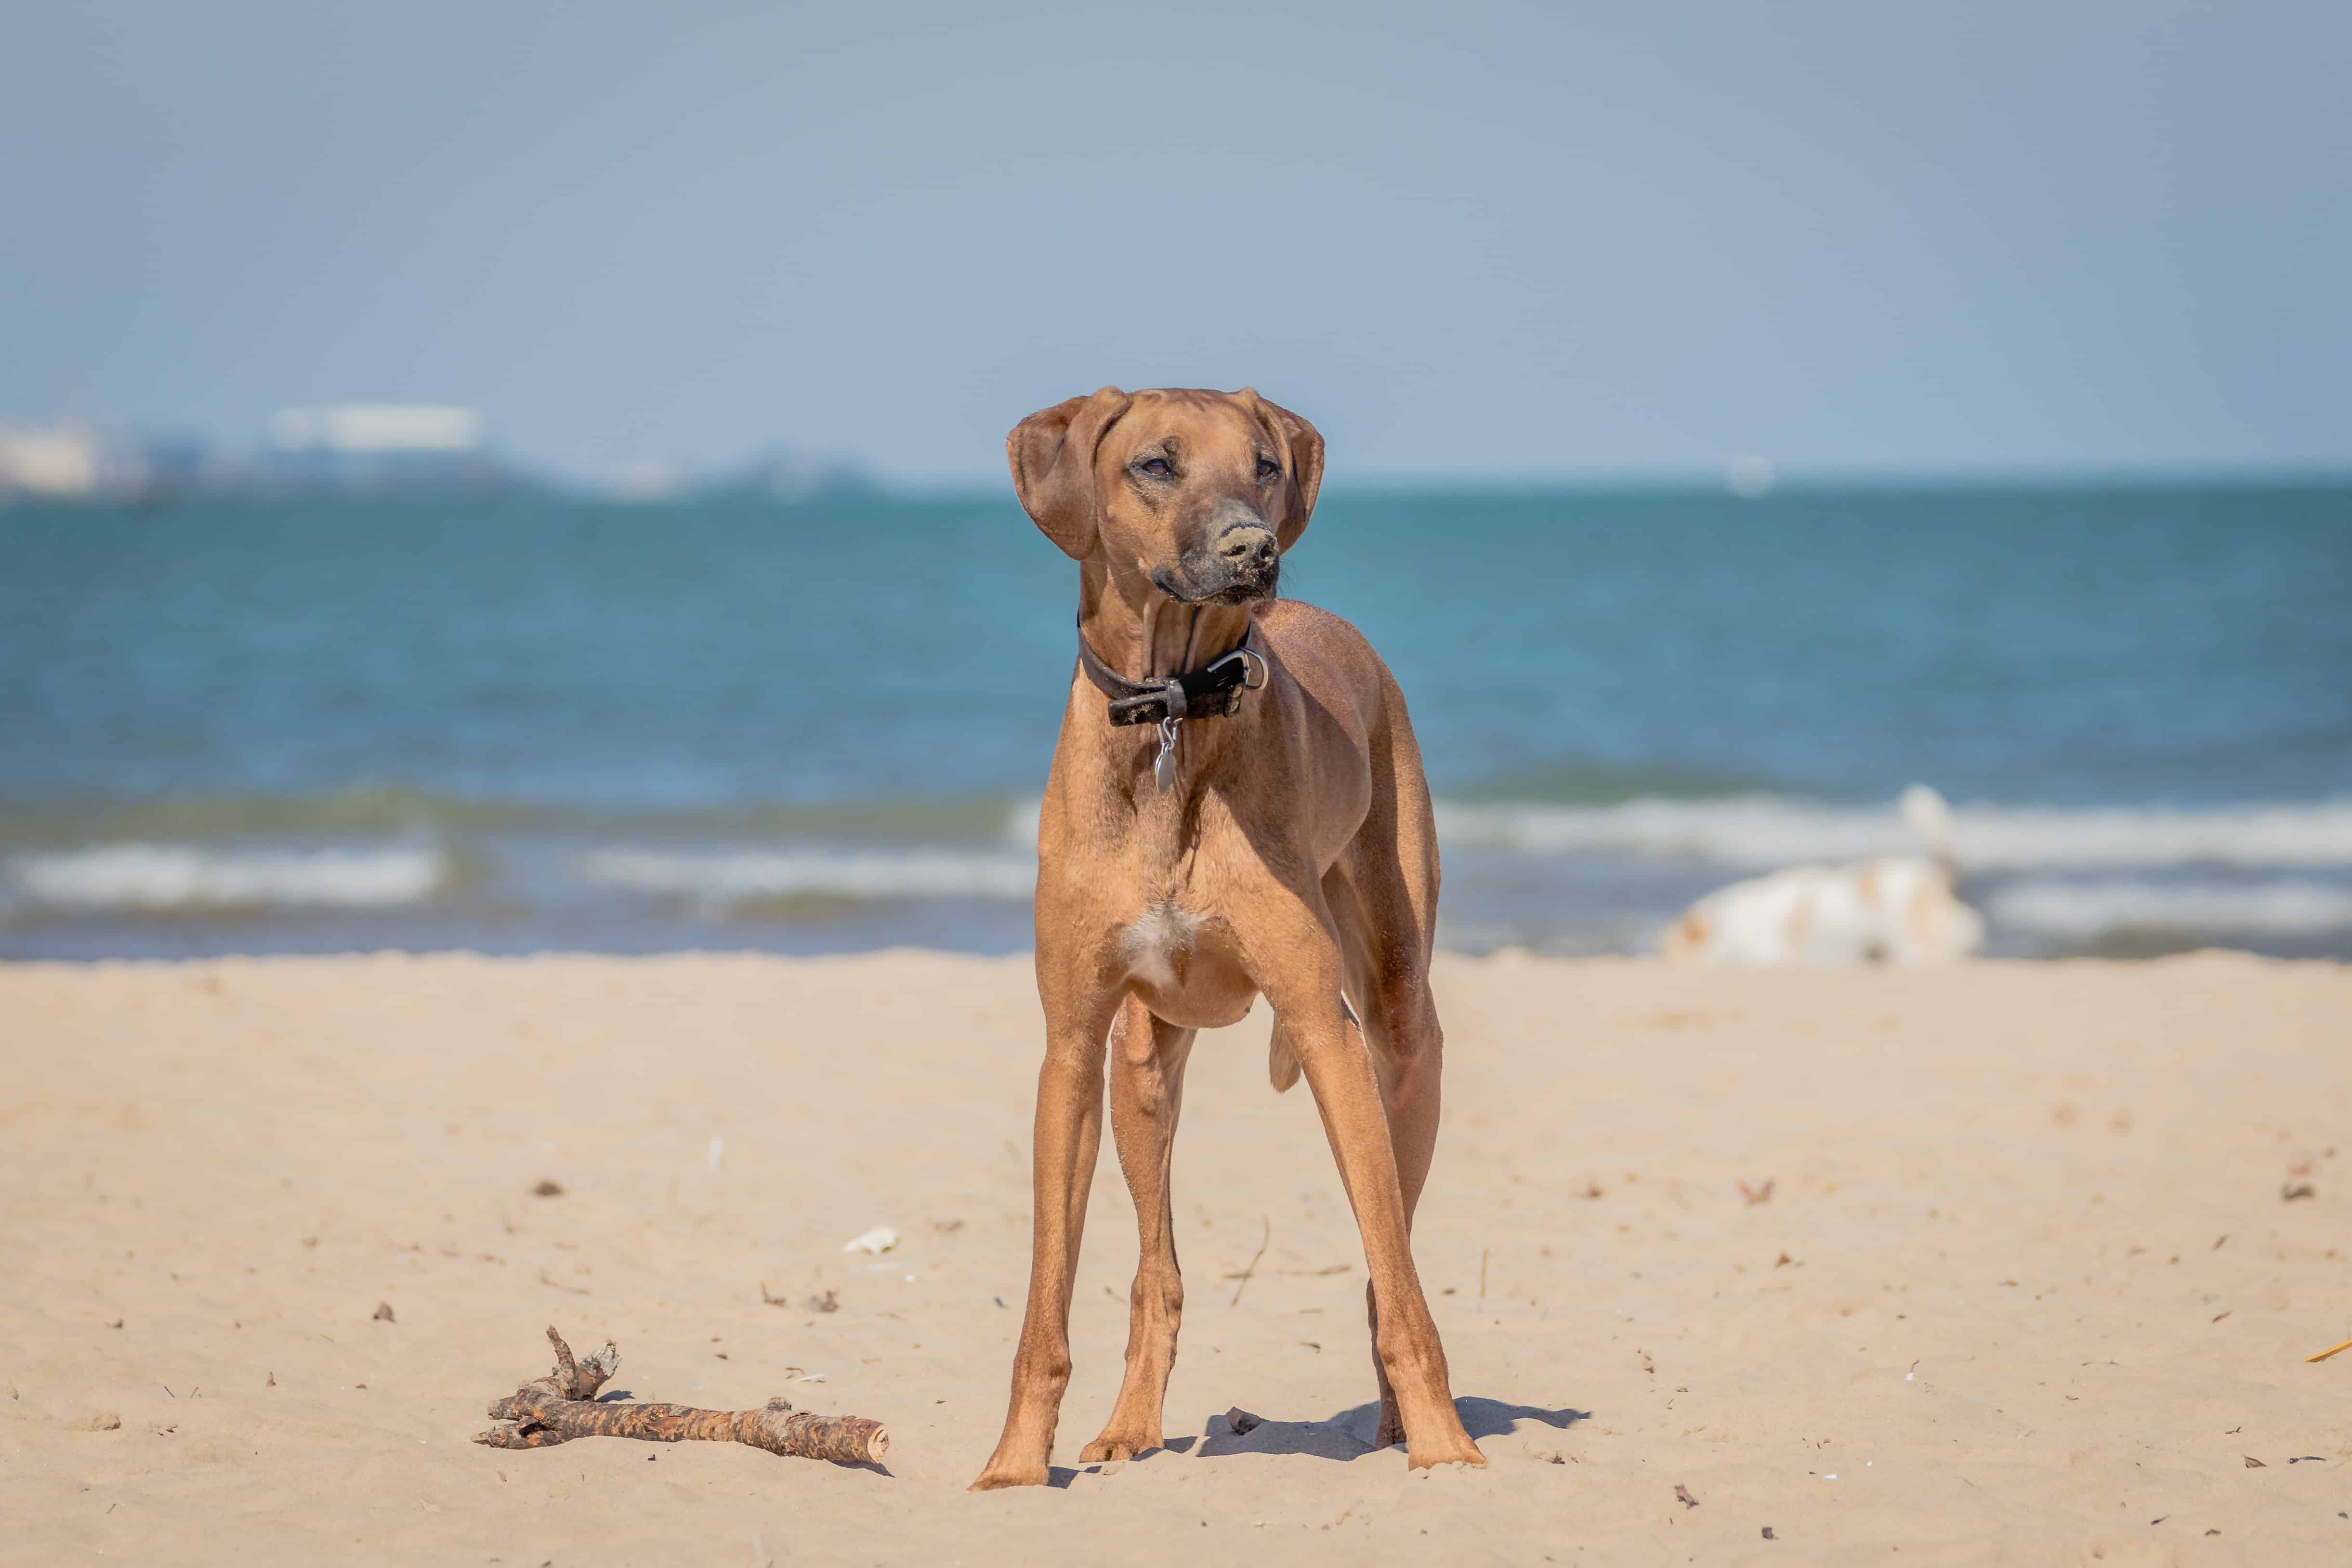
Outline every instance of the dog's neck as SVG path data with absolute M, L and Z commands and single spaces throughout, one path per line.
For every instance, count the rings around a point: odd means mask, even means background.
M 1089 646 L 1111 669 L 1131 680 L 1152 680 L 1194 670 L 1241 645 L 1250 627 L 1249 606 L 1217 604 L 1188 605 L 1171 600 L 1139 574 L 1117 581 L 1100 562 L 1090 559 L 1082 564 L 1079 626 Z
M 1071 711 L 1079 749 L 1097 759 L 1105 782 L 1131 812 L 1140 880 L 1147 904 L 1176 896 L 1188 847 L 1196 842 L 1201 793 L 1255 727 L 1254 703 L 1247 700 L 1234 716 L 1177 725 L 1172 786 L 1161 791 L 1155 782 L 1153 762 L 1160 743 L 1157 725 L 1114 726 L 1108 721 L 1099 692 L 1082 674 L 1075 674 L 1077 706 Z M 1079 631 L 1104 663 L 1130 680 L 1150 680 L 1192 670 L 1241 645 L 1252 625 L 1248 605 L 1177 604 L 1138 574 L 1122 588 L 1098 561 L 1083 564 Z

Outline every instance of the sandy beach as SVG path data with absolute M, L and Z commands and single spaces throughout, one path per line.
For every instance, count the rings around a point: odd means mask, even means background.
M 1991 963 L 1938 973 L 1718 973 L 1622 961 L 1445 960 L 1437 977 L 1450 1040 L 1445 1132 L 1415 1245 L 1485 1469 L 1407 1475 L 1402 1452 L 1362 1449 L 1372 1382 L 1361 1315 L 1362 1258 L 1308 1100 L 1265 1085 L 1265 1011 L 1197 1051 L 1175 1165 L 1188 1307 L 1164 1451 L 1116 1467 L 1076 1468 L 1118 1384 L 1134 1226 L 1111 1157 L 1097 1173 L 1054 1488 L 966 1494 L 997 1432 L 1026 1271 L 1029 1110 L 1039 1027 L 1027 963 L 893 952 L 850 959 L 363 957 L 1 968 L 0 1459 L 7 1479 L 5 1562 L 669 1563 L 2333 1563 L 2352 1560 L 2352 1357 L 2302 1361 L 2351 1333 L 2352 970 L 2209 953 L 2144 963 Z M 583 1349 L 613 1338 L 635 1396 L 738 1409 L 781 1393 L 803 1408 L 886 1420 L 895 1444 L 881 1471 L 781 1458 L 733 1445 L 588 1441 L 525 1453 L 474 1446 L 488 1402 L 546 1370 L 549 1323 Z M 876 1225 L 903 1237 L 880 1258 L 841 1250 Z

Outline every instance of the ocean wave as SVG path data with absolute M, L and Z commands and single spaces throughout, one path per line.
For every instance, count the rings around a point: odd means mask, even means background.
M 262 851 L 220 851 L 182 845 L 131 843 L 13 857 L 6 863 L 13 892 L 24 902 L 73 911 L 151 910 L 209 908 L 311 907 L 382 908 L 414 903 L 430 896 L 449 879 L 452 864 L 443 850 L 428 847 Z
M 467 796 L 393 785 L 366 785 L 305 795 L 187 795 L 137 801 L 95 797 L 44 802 L 0 799 L 0 847 L 28 850 L 100 842 L 175 843 L 236 838 L 293 837 L 440 839 L 478 836 L 540 835 L 608 842 L 628 839 L 711 842 L 759 837 L 835 838 L 889 842 L 989 841 L 1003 820 L 1008 794 L 977 794 L 961 798 L 817 801 L 754 801 L 692 806 Z
M 686 854 L 610 848 L 583 856 L 578 864 L 582 877 L 594 884 L 625 891 L 684 897 L 716 905 L 811 896 L 859 900 L 961 898 L 1026 902 L 1033 895 L 1036 876 L 1034 857 L 1007 852 L 749 850 Z
M 2302 881 L 2281 881 L 2255 884 L 2123 882 L 2077 883 L 2029 880 L 2000 889 L 1987 902 L 1987 912 L 1996 926 L 2082 939 L 2132 929 L 2283 936 L 2352 929 L 2352 889 Z
M 878 854 L 897 863 L 990 864 L 992 887 L 1010 887 L 1010 856 L 1034 853 L 1040 799 L 982 795 L 942 800 L 747 803 L 694 809 L 470 799 L 371 787 L 311 797 L 203 798 L 43 807 L 0 804 L 0 848 L 29 860 L 103 852 L 86 846 L 163 846 L 179 854 L 216 844 L 229 858 L 251 859 L 238 841 L 267 837 L 454 843 L 527 837 L 616 846 L 690 861 L 716 845 L 760 846 L 794 865 L 865 863 Z M 1440 798 L 1435 807 L 1444 847 L 1539 855 L 1602 854 L 1702 862 L 1742 872 L 1924 850 L 1892 804 L 1838 805 L 1764 792 L 1698 798 L 1654 794 L 1610 803 Z M 1957 855 L 1964 873 L 2063 868 L 2157 869 L 2202 865 L 2250 868 L 2352 868 L 2352 795 L 2315 802 L 2251 803 L 2201 809 L 2132 806 L 2047 807 L 1975 802 L 1953 812 Z M 828 853 L 803 847 L 875 847 Z
M 1714 800 L 1641 799 L 1603 806 L 1437 802 L 1437 826 L 1444 847 L 1507 849 L 1533 854 L 1602 853 L 1703 860 L 1745 869 L 1922 852 L 1924 847 L 1890 804 L 1884 806 L 1840 806 L 1772 795 L 1745 795 Z M 2237 867 L 2352 867 L 2352 796 L 2317 803 L 2251 805 L 2200 810 L 2146 807 L 2044 808 L 1975 804 L 1954 811 L 1955 849 L 1962 872 L 2021 870 L 2046 868 L 2161 868 L 2205 864 Z

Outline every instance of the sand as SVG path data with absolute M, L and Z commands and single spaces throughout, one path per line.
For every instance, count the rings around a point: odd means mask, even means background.
M 967 1494 L 998 1429 L 1026 1269 L 1029 1100 L 1040 1030 L 1026 963 L 893 952 L 836 960 L 397 957 L 0 968 L 0 1441 L 6 1562 L 635 1563 L 2339 1563 L 2352 1561 L 2352 1358 L 2300 1359 L 2352 1334 L 2352 970 L 2210 953 L 2148 963 L 1987 964 L 1940 973 L 1718 973 L 1632 962 L 1446 961 L 1447 1125 L 1416 1244 L 1467 1421 L 1491 1466 L 1408 1475 L 1402 1452 L 1361 1450 L 1370 1392 L 1360 1251 L 1307 1095 L 1265 1087 L 1263 1014 L 1197 1051 L 1175 1179 L 1191 1302 L 1168 1410 L 1172 1449 L 1097 1471 L 1074 1461 L 1108 1412 L 1119 1371 L 1133 1220 L 1106 1148 L 1078 1287 L 1073 1379 L 1051 1489 Z M 895 1436 L 886 1472 L 779 1458 L 741 1447 L 593 1440 L 531 1453 L 474 1447 L 486 1403 L 545 1368 L 548 1323 L 584 1348 L 613 1337 L 638 1396 L 739 1408 L 782 1393 L 805 1408 L 886 1419 Z M 904 1237 L 880 1258 L 840 1250 L 877 1224 Z M 1266 1422 L 1237 1437 L 1222 1414 L 1238 1405 Z

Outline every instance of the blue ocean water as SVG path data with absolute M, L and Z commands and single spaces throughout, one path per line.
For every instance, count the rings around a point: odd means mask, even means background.
M 1024 946 L 1034 809 L 1070 670 L 1075 571 L 1003 496 L 620 505 L 541 495 L 198 500 L 155 508 L 26 507 L 0 511 L 0 956 L 82 956 L 368 947 L 832 950 L 905 942 L 999 952 Z M 1999 952 L 2149 952 L 2202 942 L 2352 956 L 2352 484 L 1787 489 L 1756 500 L 1700 489 L 1333 492 L 1285 567 L 1284 590 L 1356 621 L 1383 651 L 1406 692 L 1441 804 L 1447 942 L 1573 952 L 1640 950 L 1689 897 L 1772 865 L 1914 849 L 1891 805 L 1905 784 L 1930 782 L 1958 806 L 1964 893 L 1986 910 Z

